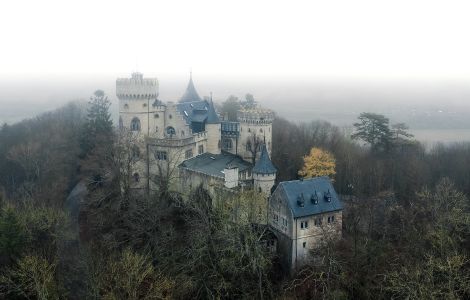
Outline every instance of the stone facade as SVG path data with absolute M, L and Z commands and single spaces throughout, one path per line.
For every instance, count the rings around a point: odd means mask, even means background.
M 342 206 L 338 197 L 333 188 L 329 179 L 321 177 L 300 181 L 281 182 L 269 199 L 268 216 L 268 222 L 271 228 L 277 233 L 279 248 L 284 266 L 291 271 L 295 271 L 311 261 L 313 257 L 310 252 L 318 247 L 325 236 L 333 238 L 337 238 L 341 236 L 342 221 Z
M 214 174 L 210 176 L 204 173 L 204 170 L 180 170 L 183 162 L 206 153 L 214 154 L 217 158 L 225 161 L 226 157 L 218 156 L 224 151 L 240 157 L 251 163 L 251 154 L 247 149 L 247 141 L 255 134 L 259 140 L 266 141 L 266 148 L 271 152 L 272 123 L 274 116 L 272 110 L 260 109 L 240 110 L 238 122 L 221 122 L 216 112 L 212 101 L 202 100 L 197 93 L 191 77 L 186 91 L 181 99 L 177 102 L 163 102 L 158 99 L 158 80 L 154 78 L 146 78 L 140 73 L 133 73 L 131 78 L 121 78 L 116 80 L 116 93 L 119 100 L 119 127 L 124 130 L 128 130 L 138 136 L 141 159 L 134 166 L 134 187 L 153 190 L 157 188 L 154 183 L 158 176 L 167 176 L 180 179 L 174 181 L 174 189 L 187 191 L 187 186 L 194 187 L 201 183 L 206 187 L 214 184 L 227 188 L 236 188 L 240 186 L 253 185 L 252 166 L 247 170 L 229 167 L 224 167 L 216 174 L 222 176 L 222 181 Z M 255 174 L 256 187 L 266 192 L 275 182 L 275 173 L 267 175 Z M 234 175 L 234 170 L 238 170 L 238 176 Z M 223 179 L 227 175 L 227 180 Z

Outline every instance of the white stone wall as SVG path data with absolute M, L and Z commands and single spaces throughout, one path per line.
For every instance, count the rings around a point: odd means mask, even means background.
M 275 182 L 276 174 L 261 174 L 253 173 L 254 184 L 255 190 L 259 190 L 269 196 L 271 191 L 271 188 L 274 186 Z
M 270 110 L 258 108 L 254 108 L 256 109 L 240 110 L 237 114 L 237 118 L 240 123 L 240 134 L 237 152 L 241 156 L 247 161 L 251 161 L 252 155 L 250 151 L 247 151 L 247 140 L 253 140 L 254 134 L 261 142 L 265 141 L 268 152 L 271 156 L 272 146 L 272 124 L 274 117 L 274 113 Z M 258 151 L 256 160 L 258 159 L 261 151 Z
M 300 268 L 311 259 L 310 251 L 319 245 L 321 239 L 326 235 L 341 237 L 342 225 L 342 211 L 338 211 L 316 215 L 308 216 L 301 218 L 293 218 L 291 210 L 284 199 L 283 194 L 277 190 L 269 199 L 268 218 L 268 224 L 281 234 L 282 244 L 281 250 L 284 262 L 292 270 Z M 322 226 L 315 225 L 315 219 L 322 219 Z M 308 223 L 308 228 L 302 228 L 301 223 L 307 221 Z M 334 216 L 334 222 L 328 224 L 328 217 Z
M 225 183 L 225 187 L 229 188 L 233 188 L 238 186 L 239 169 L 236 167 L 234 168 L 228 169 L 224 169 Z
M 206 124 L 205 127 L 207 134 L 207 152 L 214 154 L 220 154 L 221 152 L 221 124 L 219 123 L 217 124 Z

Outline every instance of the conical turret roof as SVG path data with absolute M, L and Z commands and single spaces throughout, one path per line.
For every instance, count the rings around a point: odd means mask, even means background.
M 210 100 L 209 105 L 207 117 L 207 119 L 206 123 L 209 124 L 216 124 L 220 123 L 220 120 L 215 110 L 212 100 Z
M 277 170 L 270 160 L 268 152 L 265 144 L 262 145 L 262 146 L 260 158 L 256 163 L 252 170 L 253 173 L 266 174 L 272 174 L 277 172 Z
M 194 86 L 194 84 L 192 78 L 192 72 L 190 75 L 190 79 L 186 90 L 184 94 L 180 99 L 179 102 L 189 102 L 200 101 L 202 100 L 198 94 Z

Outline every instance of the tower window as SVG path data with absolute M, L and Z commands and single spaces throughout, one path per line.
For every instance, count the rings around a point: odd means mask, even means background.
M 140 158 L 140 151 L 138 147 L 136 146 L 135 145 L 132 149 L 132 158 L 135 160 Z
M 147 104 L 145 103 L 144 102 L 143 107 L 147 107 Z
M 198 148 L 198 154 L 203 154 L 204 152 L 204 146 L 203 145 L 199 145 Z
M 260 127 L 260 133 L 264 132 L 263 131 L 262 127 L 261 129 Z
M 159 114 L 157 112 L 155 115 L 154 113 L 154 118 L 159 118 Z
M 232 139 L 226 138 L 228 139 L 224 139 L 223 142 L 223 149 L 226 150 L 231 150 L 233 146 L 232 141 Z
M 141 127 L 140 120 L 136 117 L 134 117 L 131 122 L 131 126 L 130 127 L 131 131 L 140 131 Z
M 169 119 L 172 119 L 172 114 L 169 114 Z
M 140 175 L 138 173 L 134 173 L 133 176 L 133 178 L 135 182 L 139 182 L 140 180 Z
M 167 160 L 167 152 L 165 151 L 156 151 L 155 154 L 155 158 L 158 160 Z
M 125 109 L 128 109 L 129 107 L 128 103 L 127 105 L 126 103 L 124 106 Z
M 176 133 L 175 129 L 172 127 L 170 126 L 166 128 L 166 134 L 170 137 L 174 136 Z

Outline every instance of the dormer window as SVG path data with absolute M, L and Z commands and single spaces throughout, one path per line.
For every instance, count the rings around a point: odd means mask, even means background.
M 311 196 L 311 200 L 312 204 L 318 204 L 318 196 L 316 190 Z
M 297 199 L 297 203 L 299 207 L 304 207 L 304 198 L 302 193 L 301 195 L 299 195 Z
M 329 189 L 325 194 L 324 192 L 324 197 L 325 201 L 330 202 L 331 202 L 331 199 L 332 197 Z

